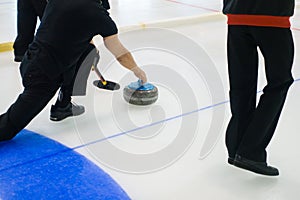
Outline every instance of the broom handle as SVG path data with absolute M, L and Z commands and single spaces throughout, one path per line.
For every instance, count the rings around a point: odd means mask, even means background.
M 103 85 L 106 85 L 107 82 L 106 81 L 98 69 L 95 65 L 96 60 L 95 58 L 94 63 L 92 66 L 92 71 L 93 69 L 101 81 Z

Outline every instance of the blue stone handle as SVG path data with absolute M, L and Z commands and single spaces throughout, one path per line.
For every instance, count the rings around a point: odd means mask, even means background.
M 152 90 L 154 89 L 154 85 L 153 85 L 149 83 L 142 84 L 142 81 L 140 80 L 136 81 L 138 82 L 133 82 L 128 85 L 129 88 L 133 90 L 145 91 Z

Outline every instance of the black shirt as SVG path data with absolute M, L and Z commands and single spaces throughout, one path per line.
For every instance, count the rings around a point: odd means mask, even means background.
M 110 17 L 108 12 L 104 9 L 99 0 L 49 0 L 48 4 L 46 7 L 40 26 L 37 31 L 35 39 L 30 49 L 38 49 L 39 52 L 36 56 L 41 69 L 50 76 L 57 76 L 74 66 L 82 54 L 87 48 L 89 43 L 95 35 L 99 34 L 104 37 L 116 34 L 118 31 L 114 22 Z
M 107 10 L 109 10 L 110 9 L 110 5 L 108 0 L 101 0 L 102 2 L 102 6 Z
M 295 0 L 223 0 L 224 7 L 223 8 L 223 13 L 226 14 L 238 14 L 255 15 L 259 15 L 280 16 L 291 16 L 294 14 Z

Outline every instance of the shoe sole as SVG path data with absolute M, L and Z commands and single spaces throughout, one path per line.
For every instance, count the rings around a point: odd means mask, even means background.
M 243 163 L 235 160 L 233 164 L 235 166 L 239 168 L 240 168 L 256 173 L 262 175 L 273 176 L 277 176 L 280 174 L 278 173 L 264 173 L 262 172 L 258 169 L 254 167 L 250 167 L 247 165 L 246 165 Z
M 234 159 L 232 158 L 228 158 L 228 164 L 233 165 L 234 165 Z
M 62 118 L 52 117 L 50 115 L 50 120 L 53 121 L 61 121 L 71 116 L 74 116 L 72 115 L 68 115 L 70 116 L 66 116 Z
M 61 121 L 69 117 L 74 117 L 80 115 L 84 113 L 84 111 L 81 113 L 79 113 L 67 115 L 64 116 L 59 118 L 57 117 L 50 116 L 50 120 L 53 121 L 57 121 L 55 122 L 60 121 Z

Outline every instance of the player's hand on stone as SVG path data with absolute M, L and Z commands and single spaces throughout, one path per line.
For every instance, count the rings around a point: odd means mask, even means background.
M 142 84 L 145 84 L 147 82 L 147 78 L 146 74 L 142 69 L 138 67 L 135 67 L 130 70 L 134 73 L 136 77 L 142 81 Z

